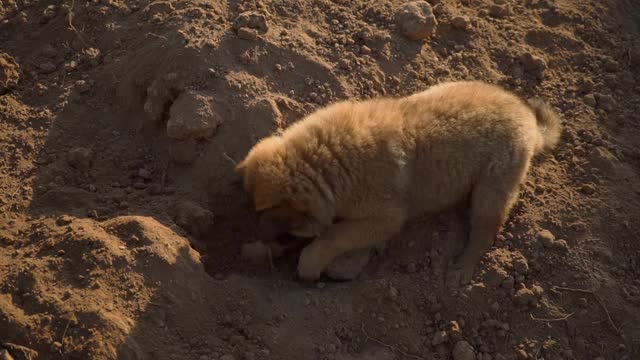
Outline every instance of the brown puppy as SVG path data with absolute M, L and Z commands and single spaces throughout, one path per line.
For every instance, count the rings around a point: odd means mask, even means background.
M 343 101 L 316 111 L 290 127 L 281 135 L 268 137 L 257 143 L 235 170 L 244 176 L 244 188 L 252 197 L 260 217 L 260 232 L 266 234 L 267 242 L 283 233 L 316 238 L 300 254 L 297 274 L 303 279 L 316 280 L 336 257 L 351 250 L 373 247 L 382 243 L 398 233 L 408 219 L 418 214 L 438 212 L 470 197 L 470 238 L 465 250 L 454 260 L 448 282 L 465 283 L 471 279 L 475 265 L 489 248 L 517 198 L 519 185 L 525 176 L 533 156 L 556 145 L 561 133 L 560 117 L 542 101 L 526 102 L 499 87 L 478 82 L 450 82 L 434 86 L 427 90 L 404 98 L 384 98 L 358 102 Z

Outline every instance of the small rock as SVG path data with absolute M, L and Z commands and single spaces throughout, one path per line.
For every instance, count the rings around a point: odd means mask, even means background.
M 504 5 L 494 4 L 489 9 L 489 15 L 495 18 L 503 18 L 511 15 L 512 13 L 511 7 L 505 4 Z
M 549 230 L 543 229 L 544 230 L 540 230 L 537 234 L 537 237 L 540 242 L 543 246 L 548 248 L 552 247 L 554 242 L 555 242 L 555 237 Z
M 452 356 L 453 360 L 476 360 L 475 352 L 473 346 L 466 341 L 462 340 L 456 343 L 454 347 L 452 352 Z
M 79 170 L 86 170 L 90 168 L 92 164 L 92 157 L 93 155 L 91 150 L 81 147 L 76 148 L 68 152 L 67 159 L 67 163 L 72 167 Z
M 407 264 L 405 269 L 407 273 L 415 273 L 417 271 L 417 267 L 415 263 L 411 262 L 412 263 Z
M 133 188 L 138 190 L 142 190 L 146 188 L 148 186 L 145 183 L 141 182 L 136 182 L 133 184 Z
M 194 91 L 186 91 L 181 93 L 171 106 L 170 111 L 170 116 L 166 126 L 167 134 L 170 138 L 178 140 L 193 139 L 202 139 L 211 137 L 222 121 L 220 117 L 214 110 L 212 104 L 213 100 L 210 96 Z
M 596 187 L 592 184 L 584 184 L 580 187 L 580 191 L 585 194 L 587 195 L 591 195 L 595 193 L 596 191 Z M 550 244 L 552 245 L 548 247 L 550 247 L 554 244 Z
M 446 331 L 436 331 L 431 342 L 432 346 L 437 346 L 444 343 L 448 340 L 448 335 Z
M 597 108 L 610 112 L 615 108 L 616 103 L 614 99 L 611 95 L 606 94 L 596 93 L 594 96 L 597 104 Z
M 520 306 L 529 306 L 533 307 L 537 306 L 538 301 L 536 295 L 531 289 L 523 288 L 518 290 L 514 296 L 513 299 L 516 304 Z
M 464 30 L 468 28 L 470 24 L 470 20 L 469 17 L 465 16 L 457 16 L 451 19 L 451 25 L 455 28 Z
M 603 67 L 607 72 L 616 72 L 620 70 L 620 67 L 618 63 L 613 59 L 609 57 L 604 58 Z
M 544 289 L 540 286 L 538 285 L 534 285 L 530 288 L 537 297 L 541 297 L 544 293 Z
M 368 46 L 364 45 L 362 45 L 360 49 L 360 54 L 366 55 L 370 55 L 372 52 L 372 51 Z
M 563 239 L 559 239 L 553 243 L 553 248 L 557 250 L 566 251 L 568 251 L 568 245 L 567 241 Z
M 484 277 L 484 281 L 488 286 L 495 287 L 500 286 L 509 276 L 505 270 L 499 267 L 492 267 L 486 271 Z
M 43 17 L 47 20 L 49 20 L 55 17 L 57 8 L 55 5 L 48 5 L 43 12 Z
M 526 258 L 522 256 L 518 256 L 513 259 L 512 264 L 514 269 L 517 273 L 525 275 L 528 274 L 529 270 L 529 265 Z
M 396 299 L 399 295 L 399 293 L 397 289 L 395 287 L 391 286 L 390 285 L 389 291 L 389 295 L 392 299 Z
M 242 28 L 246 27 L 257 30 L 261 35 L 267 32 L 269 28 L 267 22 L 266 17 L 258 12 L 249 11 L 240 14 L 234 21 L 232 27 L 237 31 Z
M 183 141 L 174 141 L 170 142 L 169 147 L 169 154 L 173 161 L 178 164 L 185 165 L 191 164 L 195 160 L 197 156 L 197 146 L 196 141 L 192 139 L 190 139 Z
M 14 88 L 18 84 L 20 76 L 19 75 L 19 66 L 12 57 L 5 53 L 0 53 L 0 95 L 4 94 L 8 91 Z
M 221 360 L 235 360 L 235 357 L 234 356 L 230 354 L 226 354 L 219 358 Z
M 138 176 L 141 178 L 145 180 L 150 180 L 152 177 L 152 175 L 150 171 L 144 168 L 140 168 L 138 172 Z
M 600 170 L 607 175 L 611 175 L 615 174 L 619 166 L 619 160 L 607 149 L 603 147 L 596 147 L 589 153 L 588 158 L 589 162 L 594 166 Z
M 528 354 L 524 349 L 520 348 L 519 348 L 515 350 L 516 354 L 518 360 L 530 360 L 530 358 Z
M 90 90 L 91 86 L 92 85 L 88 82 L 84 80 L 79 80 L 75 82 L 75 87 L 79 93 L 86 93 Z
M 462 337 L 462 331 L 460 325 L 456 320 L 450 322 L 448 330 L 449 337 L 453 342 L 460 340 Z
M 40 64 L 39 65 L 40 70 L 41 69 L 44 74 L 49 74 L 54 72 L 55 70 L 56 72 L 56 65 L 50 62 L 45 62 Z
M 588 105 L 592 107 L 596 107 L 597 103 L 594 95 L 592 94 L 588 94 L 583 97 L 583 102 L 587 105 Z
M 257 39 L 258 34 L 257 30 L 249 28 L 243 28 L 245 27 L 238 29 L 237 33 L 239 38 L 252 41 Z
M 171 211 L 176 224 L 183 228 L 193 236 L 197 238 L 204 238 L 208 233 L 209 235 L 214 220 L 214 216 L 212 212 L 202 207 L 198 204 L 192 201 L 184 201 L 177 204 Z
M 93 48 L 91 47 L 84 50 L 83 53 L 84 58 L 93 66 L 95 66 L 99 65 L 101 58 L 101 51 L 97 48 Z
M 150 16 L 159 15 L 163 15 L 168 14 L 174 11 L 173 5 L 168 1 L 153 1 L 143 10 Z
M 53 58 L 57 56 L 57 52 L 53 46 L 49 44 L 45 44 L 40 51 L 40 53 L 44 56 L 48 58 Z
M 395 17 L 396 22 L 399 27 L 402 34 L 411 40 L 418 40 L 428 38 L 435 32 L 437 24 L 431 5 L 425 1 L 412 1 L 401 6 Z
M 365 249 L 366 250 L 353 251 L 340 256 L 329 265 L 325 271 L 325 274 L 330 278 L 336 280 L 351 280 L 357 277 L 368 263 L 371 257 L 371 250 Z
M 56 225 L 59 226 L 64 226 L 68 225 L 73 222 L 73 218 L 71 216 L 67 215 L 62 215 L 56 219 Z
M 514 277 L 510 276 L 509 276 L 501 283 L 501 287 L 507 289 L 513 289 L 515 285 L 515 281 Z
M 546 61 L 541 57 L 532 54 L 527 52 L 520 55 L 519 60 L 522 65 L 526 71 L 535 75 L 539 79 L 544 78 L 544 72 L 547 67 Z

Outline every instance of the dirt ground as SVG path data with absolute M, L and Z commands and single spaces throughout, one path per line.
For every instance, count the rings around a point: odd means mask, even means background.
M 411 24 L 397 16 L 406 0 L 183 1 L 111 0 L 76 1 L 0 0 L 0 359 L 186 359 L 209 360 L 296 359 L 452 359 L 456 360 L 545 359 L 640 360 L 640 35 L 640 3 L 633 0 L 429 0 L 437 25 L 431 20 L 427 38 L 411 40 Z M 340 99 L 403 95 L 452 79 L 478 79 L 502 85 L 526 97 L 542 96 L 560 111 L 566 124 L 560 145 L 552 154 L 539 158 L 521 190 L 521 197 L 493 248 L 477 268 L 473 284 L 455 290 L 444 287 L 444 268 L 452 244 L 460 243 L 462 224 L 450 213 L 414 221 L 351 282 L 325 279 L 311 287 L 294 281 L 295 252 L 276 262 L 273 269 L 240 260 L 240 245 L 255 238 L 255 221 L 232 167 L 259 138 L 287 126 L 318 107 Z

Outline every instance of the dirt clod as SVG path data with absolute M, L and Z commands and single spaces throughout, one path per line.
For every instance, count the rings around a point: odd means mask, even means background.
M 269 28 L 266 18 L 264 15 L 257 12 L 253 12 L 249 11 L 241 14 L 236 18 L 233 24 L 233 28 L 237 30 L 246 27 L 257 30 L 259 33 L 263 34 L 267 32 Z
M 437 21 L 433 13 L 433 10 L 430 4 L 425 1 L 414 1 L 402 5 L 398 10 L 395 17 L 396 23 L 399 27 L 402 34 L 411 40 L 418 40 L 428 38 L 435 33 L 437 25 Z
M 465 16 L 457 16 L 451 19 L 451 25 L 456 28 L 459 29 L 466 30 L 470 25 L 470 21 L 469 17 Z
M 521 288 L 523 289 L 518 290 L 513 297 L 514 302 L 519 306 L 525 307 L 526 306 L 532 307 L 536 307 L 538 303 L 538 300 L 534 292 L 530 289 L 526 288 Z
M 19 70 L 19 66 L 12 57 L 5 53 L 0 53 L 0 95 L 4 94 L 8 91 L 16 87 L 19 81 L 20 77 Z
M 90 168 L 92 164 L 93 160 L 93 152 L 89 149 L 81 147 L 73 149 L 68 153 L 67 157 L 67 161 L 70 166 L 76 169 L 81 170 L 86 170 Z
M 462 340 L 455 343 L 452 353 L 453 360 L 476 360 L 475 352 L 473 346 L 466 341 Z
M 211 137 L 221 122 L 220 116 L 214 111 L 211 97 L 201 93 L 193 91 L 187 91 L 180 94 L 170 108 L 170 116 L 166 126 L 167 134 L 170 138 L 182 141 L 189 139 L 205 139 Z

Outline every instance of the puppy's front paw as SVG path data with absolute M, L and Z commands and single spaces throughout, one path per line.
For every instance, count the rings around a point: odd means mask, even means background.
M 317 256 L 313 253 L 313 250 L 308 247 L 302 251 L 299 259 L 297 272 L 298 276 L 301 280 L 310 281 L 314 281 L 320 278 L 324 268 Z

